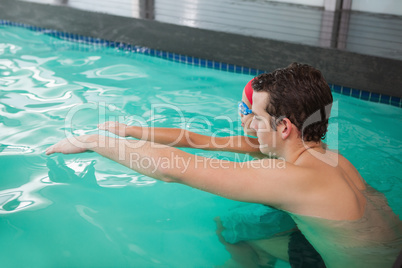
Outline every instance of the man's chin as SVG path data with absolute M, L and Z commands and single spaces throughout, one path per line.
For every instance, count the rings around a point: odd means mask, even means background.
M 266 154 L 267 155 L 271 153 L 270 151 L 270 147 L 269 149 L 268 145 L 266 145 L 260 144 L 259 147 L 259 149 L 262 154 Z

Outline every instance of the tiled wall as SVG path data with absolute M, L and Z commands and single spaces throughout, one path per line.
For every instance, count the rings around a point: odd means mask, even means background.
M 177 62 L 215 69 L 225 71 L 246 74 L 256 76 L 267 71 L 219 62 L 202 59 L 195 57 L 177 54 L 148 48 L 139 46 L 135 46 L 128 44 L 84 36 L 37 27 L 19 23 L 12 22 L 4 20 L 0 20 L 0 25 L 20 27 L 39 32 L 65 40 L 81 43 L 105 47 L 105 46 L 115 48 L 124 51 L 149 55 Z M 329 84 L 333 92 L 368 101 L 386 104 L 398 107 L 402 107 L 402 98 L 390 96 L 342 86 L 333 84 Z
M 371 92 L 352 88 L 340 86 L 338 85 L 330 85 L 333 92 L 345 95 L 363 100 L 374 102 L 378 102 L 391 105 L 393 106 L 402 107 L 401 104 L 401 98 Z

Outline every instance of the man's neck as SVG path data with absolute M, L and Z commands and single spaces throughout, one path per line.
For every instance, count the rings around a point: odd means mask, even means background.
M 304 142 L 301 140 L 299 141 L 294 143 L 290 143 L 286 144 L 286 145 L 281 156 L 288 162 L 293 164 L 297 163 L 298 160 L 305 155 L 308 150 L 322 148 L 322 143 L 320 142 Z

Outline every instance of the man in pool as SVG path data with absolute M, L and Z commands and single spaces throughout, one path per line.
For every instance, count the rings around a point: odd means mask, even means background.
M 289 262 L 293 265 L 302 262 L 311 268 L 323 266 L 322 258 L 296 228 L 296 224 L 287 213 L 270 207 L 258 204 L 251 204 L 239 206 L 216 218 L 217 233 L 221 242 L 232 256 L 232 260 L 228 260 L 227 264 L 238 263 L 248 268 L 258 257 L 260 262 L 272 265 L 279 259 Z M 242 100 L 239 104 L 239 113 L 244 133 L 250 136 L 236 136 L 216 137 L 203 135 L 179 128 L 156 128 L 132 126 L 117 122 L 106 122 L 97 126 L 102 130 L 106 130 L 123 137 L 133 137 L 171 146 L 197 148 L 205 150 L 218 150 L 249 154 L 257 158 L 267 157 L 259 151 L 259 143 L 254 130 L 250 129 L 250 125 L 252 118 L 252 98 L 253 92 L 252 85 L 253 79 L 246 84 L 242 93 Z M 309 248 L 308 255 L 300 254 L 290 260 L 286 249 L 278 252 L 277 248 L 287 248 L 289 242 L 294 245 L 295 241 L 304 248 Z M 252 246 L 256 240 L 264 239 L 266 251 L 262 253 Z
M 402 240 L 402 227 L 401 222 L 388 206 L 384 196 L 368 186 L 351 163 L 341 155 L 328 151 L 321 141 L 326 134 L 332 98 L 328 85 L 319 71 L 309 66 L 295 63 L 286 68 L 258 76 L 253 83 L 253 119 L 250 127 L 256 131 L 261 153 L 278 155 L 278 159 L 259 159 L 240 164 L 235 162 L 205 158 L 189 154 L 176 148 L 145 141 L 130 141 L 95 135 L 87 135 L 61 141 L 45 150 L 47 154 L 58 153 L 78 153 L 91 150 L 148 176 L 167 182 L 177 182 L 231 199 L 271 206 L 284 211 L 292 217 L 306 238 L 321 255 L 327 267 L 391 267 L 399 253 Z M 263 240 L 258 240 L 252 246 L 262 253 L 268 251 Z M 293 246 L 289 244 L 289 254 Z

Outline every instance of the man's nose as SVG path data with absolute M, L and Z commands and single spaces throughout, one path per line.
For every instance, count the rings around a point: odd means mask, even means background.
M 257 124 L 255 120 L 253 119 L 255 118 L 253 118 L 250 124 L 250 128 L 255 131 L 257 131 Z

